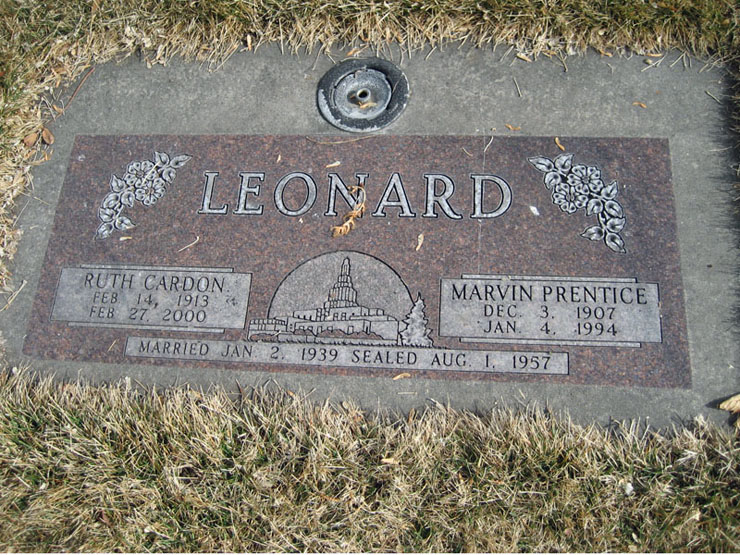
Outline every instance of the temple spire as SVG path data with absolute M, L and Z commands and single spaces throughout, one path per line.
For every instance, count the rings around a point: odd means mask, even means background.
M 357 299 L 357 292 L 353 286 L 350 273 L 351 269 L 350 261 L 347 256 L 343 262 L 337 279 L 329 292 L 328 298 L 324 305 L 325 308 L 337 308 L 342 307 L 357 306 L 356 297 Z

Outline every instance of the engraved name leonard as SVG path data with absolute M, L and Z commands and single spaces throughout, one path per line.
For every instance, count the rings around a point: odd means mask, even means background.
M 284 175 L 276 181 L 272 200 L 277 211 L 285 216 L 298 217 L 308 212 L 318 200 L 318 187 L 315 178 L 309 173 L 295 171 Z M 473 191 L 472 211 L 469 218 L 482 219 L 499 217 L 510 208 L 512 200 L 512 189 L 502 177 L 490 174 L 470 174 Z M 438 218 L 437 206 L 443 215 L 456 221 L 464 217 L 450 202 L 457 186 L 451 177 L 440 173 L 424 173 L 423 178 L 425 185 L 425 205 L 422 218 Z M 256 202 L 267 174 L 261 171 L 253 172 L 241 171 L 239 175 L 240 182 L 235 205 L 231 209 L 231 214 L 258 216 L 264 214 L 264 204 Z M 399 217 L 412 218 L 417 216 L 406 192 L 402 177 L 398 172 L 392 172 L 377 204 L 371 213 L 371 217 L 386 217 L 386 208 L 397 208 Z M 353 194 L 351 190 L 364 189 L 370 174 L 363 172 L 355 172 L 356 185 L 348 187 L 338 173 L 328 173 L 328 192 L 327 207 L 324 217 L 337 217 L 336 206 L 337 192 L 350 208 L 356 206 L 360 195 Z M 229 212 L 229 203 L 214 206 L 213 197 L 219 175 L 218 171 L 206 171 L 201 206 L 197 214 L 225 215 Z M 295 187 L 305 189 L 305 199 L 300 206 L 291 208 L 286 205 L 285 199 L 286 189 Z M 498 204 L 493 210 L 484 209 L 484 200 L 490 191 L 497 192 Z
M 530 165 L 544 174 L 543 183 L 551 195 L 552 202 L 568 215 L 584 209 L 587 215 L 596 217 L 596 223 L 584 229 L 580 236 L 592 241 L 601 241 L 614 252 L 626 254 L 625 240 L 622 236 L 627 220 L 623 207 L 616 199 L 619 189 L 616 180 L 606 185 L 599 167 L 574 163 L 574 154 L 563 153 L 553 160 L 543 155 L 527 158 Z M 132 229 L 135 225 L 123 212 L 138 201 L 147 206 L 155 205 L 175 183 L 176 171 L 193 158 L 186 154 L 172 156 L 163 152 L 156 152 L 152 160 L 131 161 L 127 166 L 122 178 L 111 175 L 108 192 L 98 210 L 99 225 L 94 236 L 99 239 L 110 237 L 113 232 Z M 274 206 L 281 215 L 299 217 L 312 209 L 318 199 L 318 186 L 312 174 L 300 171 L 291 171 L 276 180 L 273 196 Z M 506 213 L 512 203 L 512 189 L 506 180 L 495 174 L 469 173 L 473 191 L 470 218 L 480 220 L 496 218 Z M 422 173 L 425 190 L 423 218 L 438 218 L 437 208 L 450 220 L 463 220 L 463 215 L 449 201 L 455 193 L 455 181 L 445 173 Z M 328 172 L 328 196 L 325 217 L 336 217 L 337 192 L 350 210 L 364 209 L 365 189 L 370 172 L 353 172 L 357 183 L 348 187 L 338 173 Z M 236 205 L 230 213 L 240 216 L 262 216 L 265 205 L 257 201 L 266 177 L 266 171 L 241 171 Z M 415 218 L 417 214 L 412 207 L 400 173 L 392 172 L 371 217 L 385 218 L 387 208 L 397 208 L 399 218 Z M 204 171 L 205 180 L 200 207 L 197 213 L 201 215 L 225 215 L 230 212 L 228 202 L 214 207 L 214 192 L 220 171 Z M 285 197 L 290 186 L 294 193 L 304 188 L 305 199 L 293 208 L 289 207 Z M 488 210 L 483 206 L 491 193 L 498 198 L 488 202 L 497 207 Z
M 622 235 L 627 219 L 624 209 L 616 199 L 619 189 L 616 180 L 606 185 L 599 167 L 574 163 L 574 154 L 564 153 L 553 159 L 543 156 L 528 157 L 529 164 L 544 174 L 543 183 L 551 195 L 552 202 L 564 213 L 571 214 L 583 209 L 588 216 L 596 216 L 596 223 L 584 229 L 580 236 L 592 241 L 602 241 L 610 250 L 623 254 L 627 252 Z M 473 191 L 470 218 L 481 220 L 496 218 L 502 215 L 511 207 L 512 191 L 507 181 L 497 175 L 469 173 Z M 317 201 L 317 183 L 309 173 L 294 171 L 284 175 L 277 180 L 273 196 L 274 205 L 281 214 L 296 217 L 307 213 Z M 462 220 L 464 216 L 449 203 L 456 186 L 452 178 L 442 173 L 424 173 L 425 196 L 423 218 L 438 218 L 437 206 L 445 217 L 454 220 Z M 325 216 L 336 217 L 336 199 L 338 191 L 349 208 L 354 209 L 364 201 L 365 186 L 370 174 L 366 172 L 355 172 L 356 184 L 348 188 L 338 173 L 328 173 L 328 198 Z M 413 218 L 417 216 L 410 203 L 400 173 L 392 172 L 371 216 L 385 218 L 387 208 L 399 208 L 398 217 Z M 240 182 L 236 208 L 231 209 L 234 215 L 263 215 L 265 204 L 259 204 L 248 196 L 258 197 L 267 172 L 239 172 Z M 197 214 L 228 214 L 229 206 L 226 202 L 219 207 L 213 207 L 214 189 L 219 172 L 206 170 L 201 207 Z M 305 199 L 299 207 L 289 208 L 285 201 L 285 192 L 290 184 L 305 188 Z M 485 210 L 484 203 L 489 191 L 498 196 L 498 203 L 493 210 Z

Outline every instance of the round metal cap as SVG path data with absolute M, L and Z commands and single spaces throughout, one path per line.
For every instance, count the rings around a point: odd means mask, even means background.
M 317 93 L 317 103 L 322 116 L 331 124 L 345 131 L 358 132 L 370 132 L 381 129 L 395 120 L 405 108 L 408 100 L 409 88 L 407 79 L 401 70 L 388 61 L 376 58 L 346 60 L 332 67 L 319 81 Z

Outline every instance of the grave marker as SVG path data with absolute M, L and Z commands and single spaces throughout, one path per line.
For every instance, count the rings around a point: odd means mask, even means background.
M 371 136 L 358 139 L 293 136 L 77 136 L 70 159 L 23 348 L 33 358 L 193 367 L 386 376 L 404 372 L 435 379 L 518 380 L 562 383 L 685 388 L 691 385 L 668 144 L 661 139 L 567 138 L 568 153 L 560 152 L 552 138 L 457 136 Z M 365 195 L 367 211 L 348 235 L 332 239 L 330 231 Z

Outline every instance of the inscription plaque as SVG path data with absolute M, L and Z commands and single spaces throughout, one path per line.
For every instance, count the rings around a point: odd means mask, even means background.
M 70 160 L 23 349 L 32 357 L 138 364 L 393 376 L 401 372 L 438 379 L 513 380 L 669 387 L 691 386 L 667 140 L 560 138 L 568 150 L 562 153 L 552 138 L 376 136 L 357 139 L 290 136 L 77 136 Z M 332 228 L 343 225 L 341 234 L 333 238 Z
M 51 319 L 79 326 L 171 330 L 209 331 L 220 334 L 226 328 L 243 328 L 246 317 L 250 278 L 250 274 L 236 274 L 230 269 L 142 267 L 111 265 L 82 265 L 78 268 L 63 267 L 55 296 Z
M 634 279 L 535 278 L 523 276 L 463 276 L 463 280 L 441 279 L 440 336 L 460 337 L 462 341 L 489 341 L 496 342 L 582 345 L 593 344 L 640 347 L 641 342 L 661 342 L 658 286 L 654 284 L 637 283 Z

